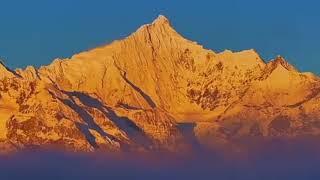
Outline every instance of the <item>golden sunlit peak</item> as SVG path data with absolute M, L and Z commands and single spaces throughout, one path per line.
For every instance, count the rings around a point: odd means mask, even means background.
M 280 55 L 278 55 L 273 61 L 277 64 L 285 64 L 288 62 Z
M 283 61 L 285 61 L 285 58 L 280 55 L 277 55 L 276 60 Z
M 158 25 L 167 25 L 165 24 L 170 25 L 171 24 L 169 19 L 165 16 L 163 15 L 159 15 L 153 22 L 152 24 L 155 25 L 155 24 Z
M 159 15 L 154 21 L 155 22 L 170 22 L 168 18 L 167 17 L 163 15 Z
M 55 59 L 51 64 L 37 69 L 30 66 L 24 70 L 13 71 L 0 64 L 0 153 L 2 138 L 14 150 L 29 144 L 35 144 L 40 147 L 55 145 L 69 150 L 90 152 L 99 151 L 127 151 L 128 148 L 145 152 L 159 150 L 181 152 L 186 148 L 181 142 L 189 139 L 183 140 L 185 130 L 180 126 L 192 124 L 191 133 L 195 135 L 195 139 L 207 146 L 215 142 L 206 143 L 207 139 L 219 139 L 223 136 L 223 142 L 232 143 L 234 138 L 253 137 L 295 136 L 301 134 L 301 129 L 311 128 L 309 123 L 304 126 L 304 116 L 309 115 L 320 120 L 319 107 L 319 82 L 314 75 L 298 73 L 283 57 L 278 56 L 266 65 L 254 49 L 238 51 L 226 50 L 217 54 L 185 38 L 175 31 L 167 17 L 161 15 L 151 23 L 142 26 L 134 33 L 125 39 L 75 55 L 68 59 Z M 235 120 L 242 123 L 233 133 Z M 147 141 L 140 143 L 140 136 Z M 306 133 L 314 133 L 310 129 Z
M 291 65 L 288 61 L 284 60 L 286 59 L 280 55 L 278 55 L 272 62 L 277 65 L 281 65 L 282 66 L 286 69 L 290 71 L 297 71 L 297 69 Z
M 143 31 L 147 28 L 151 26 L 156 27 L 164 27 L 166 29 L 173 29 L 170 22 L 168 18 L 163 15 L 159 15 L 152 23 L 149 23 L 141 26 L 137 31 L 138 32 Z

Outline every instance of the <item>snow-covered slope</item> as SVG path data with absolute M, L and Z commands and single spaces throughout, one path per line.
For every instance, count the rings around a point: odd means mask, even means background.
M 317 135 L 320 127 L 319 98 L 320 83 L 319 78 L 311 73 L 301 73 L 280 56 L 267 64 L 254 49 L 238 52 L 226 51 L 219 53 L 205 49 L 200 45 L 184 38 L 173 28 L 169 20 L 163 16 L 159 16 L 153 23 L 142 26 L 127 38 L 75 55 L 69 59 L 55 59 L 52 64 L 37 69 L 30 66 L 23 70 L 11 71 L 1 63 L 0 68 L 0 139 L 5 146 L 15 149 L 37 146 L 42 147 L 62 147 L 69 150 L 84 151 L 107 150 L 107 151 L 136 150 L 142 151 L 155 150 L 181 151 L 189 148 L 188 137 L 184 136 L 189 128 L 182 128 L 190 125 L 192 134 L 204 145 L 231 141 L 240 137 L 249 137 L 297 136 L 307 134 Z

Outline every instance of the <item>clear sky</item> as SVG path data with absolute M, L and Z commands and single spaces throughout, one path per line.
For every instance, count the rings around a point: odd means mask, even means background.
M 264 59 L 268 60 L 279 54 L 283 55 L 287 60 L 301 70 L 314 72 L 320 75 L 320 63 L 319 59 L 320 45 L 320 2 L 315 0 L 200 0 L 75 0 L 0 0 L 0 56 L 10 68 L 23 67 L 30 64 L 37 66 L 49 64 L 55 58 L 62 58 L 69 57 L 78 52 L 96 47 L 127 36 L 141 25 L 150 22 L 160 14 L 167 16 L 177 30 L 189 39 L 196 41 L 208 48 L 218 52 L 228 48 L 235 51 L 254 48 L 261 54 Z

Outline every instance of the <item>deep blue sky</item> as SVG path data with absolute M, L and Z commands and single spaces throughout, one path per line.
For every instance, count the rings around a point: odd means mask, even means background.
M 177 30 L 189 39 L 194 40 L 215 51 L 220 51 L 224 49 L 239 50 L 254 48 L 261 54 L 264 59 L 268 60 L 279 54 L 283 55 L 288 61 L 304 71 L 313 71 L 320 75 L 320 65 L 318 52 L 320 52 L 320 3 L 315 0 L 301 0 L 223 0 L 219 1 L 211 0 L 127 0 L 0 0 L 0 56 L 10 68 L 23 67 L 30 64 L 37 66 L 48 64 L 55 58 L 69 57 L 74 54 L 127 36 L 141 25 L 150 22 L 160 14 L 166 15 Z

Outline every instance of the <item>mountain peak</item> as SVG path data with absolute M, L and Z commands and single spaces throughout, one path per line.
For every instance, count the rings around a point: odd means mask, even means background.
M 170 21 L 167 17 L 163 15 L 159 15 L 153 22 L 152 24 L 164 25 L 169 24 L 170 26 Z
M 140 42 L 149 42 L 149 41 L 153 43 L 157 42 L 162 44 L 169 43 L 167 46 L 171 43 L 170 38 L 180 39 L 181 40 L 185 43 L 185 38 L 177 32 L 173 26 L 172 25 L 168 18 L 162 15 L 159 15 L 155 20 L 150 23 L 143 25 L 136 31 L 130 36 L 128 37 L 129 39 L 133 38 L 140 39 Z
M 216 145 L 225 144 L 244 137 L 290 137 L 320 132 L 319 94 L 320 80 L 312 76 L 303 76 L 280 55 L 266 65 L 255 49 L 234 52 L 227 50 L 219 54 L 206 49 L 196 43 L 186 39 L 176 31 L 165 16 L 161 15 L 151 23 L 145 25 L 125 39 L 75 55 L 68 59 L 55 59 L 52 64 L 36 69 L 30 66 L 24 70 L 11 71 L 0 60 L 0 147 L 3 139 L 18 148 L 31 147 L 60 147 L 77 152 L 81 150 L 86 152 L 97 151 L 128 150 L 132 152 L 136 149 L 140 152 L 163 150 L 167 149 L 176 152 L 181 152 L 180 148 L 186 149 L 182 143 L 190 138 L 184 134 L 193 133 L 192 141 L 197 141 L 201 145 Z M 307 117 L 314 119 L 305 123 Z M 192 146 L 193 142 L 186 142 Z M 8 78 L 8 82 L 2 80 Z
M 172 30 L 173 28 L 169 19 L 166 17 L 162 15 L 160 15 L 151 23 L 149 23 L 142 26 L 138 29 L 138 31 L 142 31 L 150 28 L 153 29 L 162 29 L 166 31 Z
M 289 71 L 297 71 L 297 69 L 293 66 L 286 60 L 282 56 L 278 55 L 273 61 L 270 62 L 276 66 L 280 65 Z

